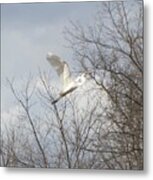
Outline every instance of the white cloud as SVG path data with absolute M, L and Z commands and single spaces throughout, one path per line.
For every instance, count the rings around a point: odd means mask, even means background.
M 4 126 L 9 124 L 10 126 L 14 126 L 17 122 L 19 120 L 18 117 L 21 113 L 22 111 L 23 113 L 23 109 L 20 107 L 22 106 L 20 106 L 16 104 L 17 105 L 12 106 L 12 107 L 5 111 L 2 111 L 1 114 L 1 120 L 2 130 Z

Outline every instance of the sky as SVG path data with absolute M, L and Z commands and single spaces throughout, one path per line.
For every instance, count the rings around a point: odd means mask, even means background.
M 54 73 L 54 71 L 51 67 L 46 60 L 46 55 L 48 51 L 49 51 L 58 55 L 68 62 L 73 71 L 77 67 L 73 59 L 72 50 L 67 47 L 68 43 L 64 37 L 64 32 L 65 28 L 71 28 L 70 21 L 78 22 L 84 27 L 94 24 L 97 11 L 98 11 L 102 2 L 77 2 L 69 3 L 25 3 L 3 4 L 1 6 L 1 118 L 6 117 L 7 119 L 16 111 L 17 107 L 17 103 L 14 98 L 7 83 L 6 78 L 10 80 L 15 79 L 16 85 L 15 84 L 16 89 L 21 90 L 23 86 L 31 74 L 36 80 L 38 77 L 39 68 L 43 72 L 49 72 Z M 51 78 L 53 84 L 57 84 L 59 80 L 55 74 Z
M 35 77 L 37 77 L 39 68 L 43 71 L 47 72 L 52 70 L 50 66 L 46 60 L 46 55 L 48 51 L 50 51 L 60 56 L 68 62 L 73 67 L 72 51 L 67 47 L 67 42 L 64 38 L 64 34 L 63 32 L 65 28 L 70 26 L 70 21 L 78 22 L 85 26 L 94 23 L 94 18 L 96 14 L 99 4 L 98 2 L 84 2 L 78 3 L 39 3 L 5 4 L 1 4 L 1 114 L 7 115 L 15 109 L 15 102 L 10 90 L 7 85 L 6 78 L 10 79 L 10 80 L 14 78 L 16 82 L 16 88 L 21 89 L 23 84 L 30 74 Z

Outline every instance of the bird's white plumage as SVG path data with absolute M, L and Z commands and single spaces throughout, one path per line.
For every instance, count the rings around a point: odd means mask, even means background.
M 57 102 L 60 98 L 61 97 L 64 96 L 69 93 L 73 91 L 78 87 L 82 85 L 86 80 L 87 77 L 85 76 L 88 74 L 84 73 L 79 76 L 74 80 L 72 80 L 71 74 L 68 64 L 64 61 L 58 56 L 54 54 L 49 52 L 47 55 L 47 59 L 51 65 L 55 70 L 60 77 L 62 81 L 63 87 L 63 89 L 60 94 L 60 97 L 58 98 L 52 102 L 53 104 Z
M 53 54 L 54 53 L 48 53 L 47 55 L 47 59 L 51 65 L 52 66 L 53 66 L 58 75 L 61 79 L 63 86 L 63 91 L 68 85 L 69 84 L 71 83 L 71 80 L 72 82 L 70 70 L 68 64 L 64 61 L 58 56 Z

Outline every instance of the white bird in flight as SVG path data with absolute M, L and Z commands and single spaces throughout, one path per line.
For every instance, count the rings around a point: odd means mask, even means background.
M 52 104 L 54 104 L 60 100 L 63 97 L 70 93 L 76 89 L 80 86 L 83 85 L 90 76 L 89 75 L 87 72 L 83 73 L 76 78 L 74 79 L 72 78 L 70 70 L 68 64 L 64 61 L 58 56 L 50 52 L 48 54 L 47 52 L 47 57 L 46 57 L 48 61 L 55 70 L 60 78 L 63 86 L 58 98 L 53 101 Z

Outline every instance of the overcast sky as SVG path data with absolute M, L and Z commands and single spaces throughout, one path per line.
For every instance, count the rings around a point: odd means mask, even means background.
M 83 2 L 79 3 L 48 3 L 14 4 L 3 4 L 1 8 L 1 74 L 1 83 L 2 87 L 1 96 L 1 109 L 2 113 L 8 113 L 14 106 L 14 100 L 12 99 L 12 95 L 9 89 L 6 84 L 6 78 L 12 79 L 14 77 L 16 80 L 19 88 L 21 88 L 20 83 L 21 85 L 30 73 L 36 77 L 38 73 L 38 68 L 41 67 L 42 71 L 49 71 L 51 68 L 46 60 L 46 53 L 50 51 L 59 55 L 71 64 L 73 64 L 72 55 L 71 50 L 65 47 L 67 42 L 64 38 L 63 31 L 65 27 L 69 27 L 71 20 L 75 22 L 78 21 L 84 25 L 94 23 L 94 18 L 98 8 L 99 4 L 98 2 Z

